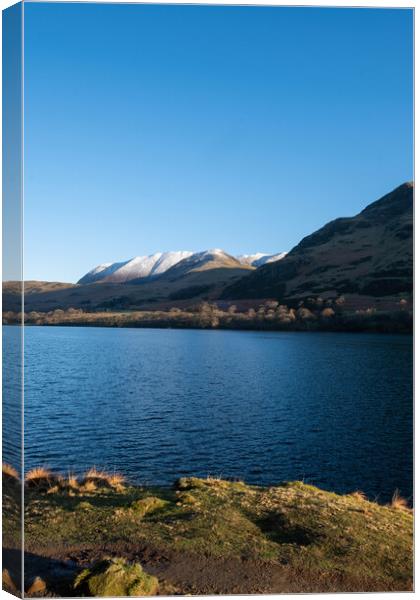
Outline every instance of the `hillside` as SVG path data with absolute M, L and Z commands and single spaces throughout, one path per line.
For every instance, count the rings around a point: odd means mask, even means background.
M 71 308 L 88 310 L 113 309 L 162 308 L 189 301 L 196 302 L 201 299 L 214 300 L 219 297 L 224 288 L 256 268 L 253 263 L 258 264 L 282 258 L 284 253 L 273 255 L 260 253 L 239 257 L 235 257 L 219 249 L 194 253 L 183 251 L 169 252 L 137 257 L 128 261 L 102 264 L 92 269 L 81 278 L 77 284 L 40 281 L 25 282 L 25 310 L 45 312 L 60 309 L 65 310 Z M 8 281 L 3 283 L 3 311 L 19 312 L 21 308 L 21 282 Z
M 58 309 L 81 308 L 86 310 L 109 309 L 129 309 L 141 307 L 156 308 L 160 306 L 190 300 L 196 301 L 202 298 L 211 299 L 217 298 L 225 287 L 255 268 L 247 264 L 243 264 L 235 258 L 220 250 L 209 250 L 186 257 L 159 274 L 131 279 L 134 273 L 139 274 L 138 265 L 124 263 L 128 269 L 120 268 L 113 273 L 120 281 L 108 281 L 108 276 L 101 280 L 89 283 L 69 284 L 60 284 L 44 282 L 25 282 L 25 310 L 45 312 Z M 19 282 L 4 282 L 3 287 L 3 311 L 19 311 L 21 307 L 21 290 Z M 130 279 L 125 281 L 124 276 L 128 276 L 127 269 L 131 272 Z M 90 277 L 95 277 L 92 271 Z
M 76 284 L 68 283 L 40 281 L 25 281 L 23 287 L 21 281 L 7 281 L 2 283 L 2 289 L 3 311 L 10 310 L 20 312 L 22 305 L 22 291 L 24 288 L 25 301 L 25 306 L 31 306 L 32 298 L 36 306 L 43 304 L 38 301 L 43 298 L 54 298 L 58 295 L 63 294 L 70 297 L 74 288 L 77 288 Z
M 343 294 L 351 294 L 359 296 L 381 297 L 411 294 L 413 273 L 413 183 L 406 183 L 370 205 L 354 217 L 336 219 L 305 238 L 280 261 L 265 265 L 225 289 L 221 297 L 227 299 L 273 298 L 286 302 L 313 296 L 334 297 Z

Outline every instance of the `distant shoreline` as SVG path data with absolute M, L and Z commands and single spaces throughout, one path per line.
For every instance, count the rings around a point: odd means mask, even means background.
M 180 330 L 203 331 L 230 331 L 243 332 L 276 333 L 352 333 L 356 334 L 371 333 L 378 333 L 386 335 L 404 335 L 413 336 L 413 330 L 397 329 L 393 330 L 377 329 L 333 329 L 321 328 L 317 329 L 313 328 L 309 329 L 269 329 L 216 327 L 218 328 L 192 326 L 178 327 L 155 324 L 145 325 L 107 325 L 100 323 L 96 324 L 92 323 L 69 323 L 49 324 L 39 325 L 26 322 L 25 327 L 53 327 L 81 328 L 106 329 L 141 329 L 164 330 Z M 21 326 L 17 323 L 8 323 L 3 325 L 9 327 Z
M 324 316 L 311 313 L 282 321 L 271 316 L 256 314 L 252 317 L 243 313 L 230 313 L 219 310 L 211 312 L 132 311 L 128 312 L 86 312 L 73 310 L 67 311 L 58 310 L 47 313 L 25 313 L 25 326 L 105 327 L 118 328 L 175 329 L 209 330 L 302 332 L 371 333 L 400 333 L 413 334 L 412 313 L 408 311 L 347 313 Z M 3 325 L 21 325 L 22 314 L 7 312 L 3 314 Z

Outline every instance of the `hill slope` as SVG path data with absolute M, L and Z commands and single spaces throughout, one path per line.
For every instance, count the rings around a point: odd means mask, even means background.
M 412 292 L 413 264 L 413 183 L 406 183 L 370 205 L 354 217 L 336 219 L 305 238 L 280 261 L 264 265 L 225 289 L 222 295 L 224 299 L 276 298 L 283 301 L 303 298 L 314 295 L 335 296 L 342 294 L 353 294 L 380 297 Z

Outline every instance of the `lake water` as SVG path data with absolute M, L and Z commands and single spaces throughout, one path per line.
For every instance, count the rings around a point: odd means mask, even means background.
M 412 337 L 402 335 L 303 333 L 44 327 L 26 327 L 25 332 L 25 446 L 26 468 L 42 464 L 63 471 L 80 472 L 93 465 L 122 472 L 135 482 L 147 484 L 169 484 L 183 475 L 235 477 L 258 485 L 298 479 L 341 493 L 359 489 L 387 501 L 397 487 L 406 496 L 412 495 Z M 5 327 L 3 336 L 11 336 L 19 328 Z

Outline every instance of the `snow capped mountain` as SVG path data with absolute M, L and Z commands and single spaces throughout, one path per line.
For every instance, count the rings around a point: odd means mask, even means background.
M 179 262 L 166 273 L 165 278 L 169 280 L 174 280 L 193 272 L 200 272 L 221 269 L 244 269 L 248 267 L 243 265 L 234 257 L 220 249 L 216 248 L 192 254 L 191 256 Z
M 202 265 L 208 262 L 214 261 L 218 261 L 235 260 L 234 258 L 222 250 L 220 249 L 211 249 L 191 254 L 188 258 L 182 262 L 182 266 L 187 266 L 190 268 L 198 265 Z
M 105 282 L 122 283 L 138 279 L 156 276 L 162 274 L 182 260 L 191 256 L 193 252 L 187 251 L 177 251 L 175 252 L 161 252 L 148 256 L 139 256 L 125 262 L 107 263 L 98 266 L 91 270 L 78 281 L 79 284 L 93 283 L 99 281 Z
M 286 252 L 271 255 L 270 254 L 258 253 L 247 255 L 241 255 L 236 258 L 243 264 L 247 264 L 256 267 L 262 266 L 262 265 L 280 260 L 286 256 Z
M 138 256 L 127 261 L 102 264 L 92 269 L 79 280 L 78 284 L 88 284 L 98 282 L 123 283 L 160 276 L 167 272 L 176 276 L 187 271 L 211 268 L 233 268 L 245 265 L 252 267 L 257 267 L 284 257 L 285 253 L 271 255 L 260 253 L 235 257 L 217 248 L 198 252 L 184 251 L 160 252 L 147 256 Z
M 174 252 L 156 253 L 152 255 L 135 257 L 113 272 L 112 277 L 112 282 L 122 283 L 136 279 L 148 278 L 162 274 L 182 260 L 189 257 L 192 253 L 188 251 L 178 251 Z M 111 280 L 107 276 L 107 281 Z
M 120 268 L 127 264 L 128 260 L 127 262 L 105 263 L 100 265 L 88 272 L 85 276 L 80 279 L 78 283 L 93 283 L 97 281 L 105 280 Z
M 192 255 L 193 253 L 189 251 L 175 251 L 173 252 L 168 252 L 162 253 L 160 258 L 156 262 L 154 266 L 152 271 L 152 275 L 158 275 L 165 272 L 170 268 L 178 263 Z

